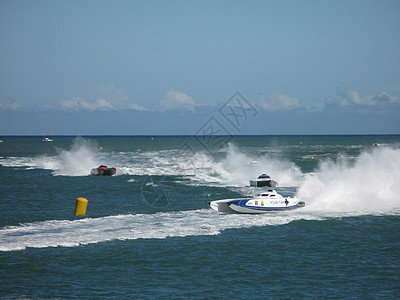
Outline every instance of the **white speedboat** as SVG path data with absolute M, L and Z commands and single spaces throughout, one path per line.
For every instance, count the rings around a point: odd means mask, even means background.
M 276 180 L 271 178 L 270 176 L 265 174 L 261 174 L 256 180 L 250 180 L 250 186 L 257 187 L 276 187 L 278 184 Z
M 252 198 L 226 199 L 212 201 L 208 203 L 210 207 L 214 210 L 219 212 L 230 213 L 240 213 L 255 214 L 266 213 L 274 211 L 282 211 L 294 209 L 306 206 L 304 201 L 298 201 L 297 197 L 284 197 L 276 192 L 277 191 L 271 189 L 267 191 L 259 194 Z
M 46 142 L 53 142 L 54 140 L 50 138 L 46 137 L 41 141 Z

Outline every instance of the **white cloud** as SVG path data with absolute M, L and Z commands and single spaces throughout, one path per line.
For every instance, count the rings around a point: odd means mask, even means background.
M 173 90 L 171 90 L 166 93 L 166 95 L 164 99 L 160 101 L 160 105 L 163 111 L 164 110 L 188 110 L 193 112 L 195 108 L 196 104 L 195 100 L 193 98 L 182 92 L 177 91 Z
M 266 99 L 262 94 L 258 100 L 258 106 L 265 110 L 275 111 L 282 110 L 287 110 L 304 109 L 310 112 L 322 112 L 328 107 L 334 105 L 345 108 L 347 107 L 360 108 L 367 108 L 378 107 L 387 109 L 391 106 L 400 104 L 400 97 L 387 94 L 388 93 L 382 93 L 378 95 L 372 95 L 362 96 L 358 91 L 348 88 L 342 88 L 338 87 L 335 91 L 335 96 L 329 97 L 323 101 L 322 101 L 316 103 L 306 104 L 301 103 L 297 98 L 288 96 L 288 95 L 276 93 L 269 99 Z
M 75 97 L 70 100 L 65 100 L 61 101 L 61 107 L 67 109 L 80 110 L 80 109 L 93 111 L 96 110 L 122 110 L 129 109 L 141 111 L 149 111 L 146 107 L 133 103 L 126 102 L 114 104 L 114 105 L 108 101 L 102 98 L 97 99 L 95 102 L 89 102 L 84 99 L 80 97 Z
M 138 105 L 139 104 L 129 104 L 127 108 L 130 109 L 141 111 L 148 111 L 148 109 L 146 107 Z
M 382 93 L 376 96 L 371 96 L 371 101 L 375 104 L 396 103 L 400 103 L 400 98 L 399 96 L 395 96 L 389 95 L 385 93 Z
M 292 97 L 282 94 L 275 93 L 269 100 L 264 99 L 261 99 L 260 104 L 263 109 L 268 110 L 289 110 L 291 109 L 301 107 L 297 98 Z
M 128 96 L 127 96 L 122 88 L 118 87 L 113 84 L 109 84 L 107 85 L 102 85 L 98 87 L 97 88 L 96 92 L 99 98 L 107 99 L 107 100 L 111 105 L 112 103 L 113 108 L 117 110 L 122 110 L 128 108 L 130 104 L 128 100 Z
M 94 110 L 108 110 L 113 109 L 113 106 L 109 102 L 102 98 L 97 99 L 95 102 L 89 102 L 82 98 L 78 97 L 74 97 L 73 99 L 69 100 L 65 100 L 61 101 L 61 105 L 63 108 L 70 109 L 76 109 L 74 110 L 84 109 L 93 111 Z
M 369 95 L 361 97 L 357 91 L 347 88 L 346 89 L 338 87 L 335 91 L 336 96 L 328 98 L 325 102 L 328 104 L 337 104 L 340 106 L 345 107 L 350 105 L 369 106 L 379 105 L 383 105 L 387 103 L 400 103 L 400 98 L 397 96 L 392 96 L 385 93 L 382 93 L 378 95 Z
M 15 111 L 20 110 L 22 106 L 19 104 L 14 100 L 10 101 L 4 102 L 0 102 L 0 110 L 11 110 Z
M 128 110 L 149 111 L 146 107 L 133 103 L 129 102 L 128 97 L 125 93 L 123 89 L 118 87 L 113 84 L 103 85 L 94 88 L 94 92 L 97 96 L 97 100 L 93 102 L 90 102 L 81 97 L 74 97 L 73 99 L 61 101 L 61 106 L 66 109 L 81 110 L 79 109 L 95 111 L 93 110 Z

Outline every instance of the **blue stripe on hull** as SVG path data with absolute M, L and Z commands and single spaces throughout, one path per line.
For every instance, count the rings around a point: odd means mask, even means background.
M 249 211 L 250 214 L 252 212 L 250 211 L 260 212 L 283 211 L 290 210 L 298 208 L 305 206 L 305 202 L 299 202 L 295 205 L 282 207 L 266 207 L 252 206 L 248 206 L 244 205 L 246 204 L 248 200 L 247 199 L 245 200 L 237 200 L 229 202 L 228 205 L 233 205 L 244 209 Z

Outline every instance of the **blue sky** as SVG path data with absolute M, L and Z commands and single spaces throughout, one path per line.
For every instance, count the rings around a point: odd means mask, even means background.
M 62 134 L 80 135 L 99 134 L 196 134 L 210 119 L 230 134 L 309 134 L 400 133 L 400 1 L 351 1 L 87 1 L 0 0 L 0 135 L 27 134 L 51 135 Z M 249 114 L 236 118 L 237 124 L 233 124 L 221 107 L 237 109 L 238 105 L 245 105 Z

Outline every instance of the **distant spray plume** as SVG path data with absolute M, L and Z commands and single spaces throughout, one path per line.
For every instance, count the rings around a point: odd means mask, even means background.
M 255 157 L 249 154 L 238 151 L 240 150 L 233 144 L 228 142 L 227 155 L 225 159 L 214 165 L 214 171 L 220 174 L 224 183 L 231 185 L 240 186 L 249 185 L 249 179 L 256 179 L 260 174 L 265 173 L 274 178 L 278 179 L 279 185 L 290 186 L 297 186 L 302 178 L 302 174 L 300 168 L 293 163 L 282 158 L 271 157 L 270 155 L 265 154 Z
M 99 164 L 97 156 L 99 155 L 99 148 L 96 142 L 79 137 L 78 137 L 73 140 L 73 143 L 70 150 L 59 150 L 59 154 L 56 160 L 57 164 L 53 173 L 54 175 L 73 176 L 84 176 L 89 174 L 91 169 L 95 167 Z

